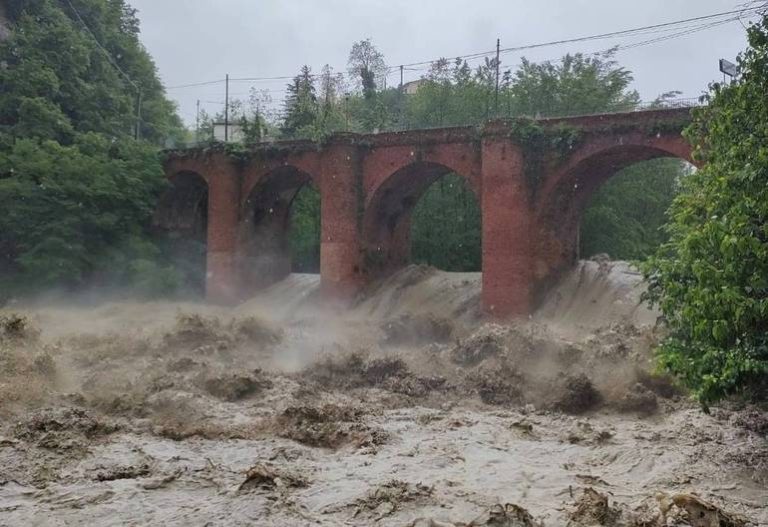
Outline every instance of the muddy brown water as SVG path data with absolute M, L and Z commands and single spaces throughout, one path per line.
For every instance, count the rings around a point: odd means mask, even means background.
M 659 337 L 654 312 L 640 305 L 641 279 L 627 264 L 584 262 L 565 279 L 531 320 L 505 327 L 487 323 L 478 315 L 479 275 L 445 273 L 413 266 L 380 285 L 350 310 L 317 304 L 318 277 L 296 274 L 247 303 L 232 309 L 193 304 L 110 302 L 87 308 L 66 306 L 22 307 L 0 312 L 0 316 L 26 315 L 31 325 L 0 337 L 0 525 L 394 525 L 730 525 L 768 525 L 768 417 L 757 407 L 727 405 L 706 415 L 666 379 L 650 375 L 650 347 Z M 691 495 L 717 508 L 698 523 L 689 510 L 671 504 L 674 497 Z M 582 510 L 589 488 L 607 500 L 606 511 Z M 510 503 L 529 511 L 530 520 L 517 515 Z

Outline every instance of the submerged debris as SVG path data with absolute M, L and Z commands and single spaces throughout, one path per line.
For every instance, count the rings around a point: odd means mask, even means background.
M 524 396 L 524 376 L 514 368 L 505 364 L 500 367 L 496 365 L 481 368 L 468 374 L 466 378 L 466 383 L 470 391 L 476 392 L 482 401 L 487 404 L 505 406 L 522 403 Z
M 205 390 L 212 395 L 225 401 L 233 402 L 256 394 L 273 386 L 272 382 L 261 370 L 257 369 L 250 375 L 243 375 L 233 374 L 216 376 L 206 379 L 203 384 Z
M 454 347 L 450 353 L 450 357 L 453 362 L 460 365 L 469 366 L 477 364 L 490 357 L 502 354 L 505 348 L 505 342 L 508 332 L 507 328 L 494 324 L 487 324 L 474 334 L 460 342 Z
M 662 494 L 657 495 L 664 525 L 673 506 L 683 511 L 686 523 L 692 527 L 745 527 L 747 523 L 746 519 L 726 512 L 713 504 L 707 502 L 692 494 L 677 494 L 670 496 Z
M 368 387 L 377 387 L 395 393 L 416 397 L 422 397 L 433 391 L 443 389 L 448 381 L 442 376 L 418 376 L 411 371 L 406 361 L 402 357 L 389 355 L 380 357 L 372 358 L 366 353 L 359 351 L 326 356 L 315 364 L 305 370 L 303 377 L 318 384 L 324 388 L 337 389 L 344 389 Z
M 226 323 L 216 317 L 208 316 L 192 313 L 178 313 L 174 329 L 166 333 L 164 339 L 165 346 L 172 348 L 185 348 L 194 349 L 209 346 L 219 350 L 231 349 L 238 345 L 249 345 L 270 346 L 279 342 L 283 337 L 284 333 L 267 322 L 254 317 L 249 317 L 242 319 L 233 319 Z
M 623 513 L 621 509 L 610 505 L 608 496 L 600 493 L 590 487 L 584 489 L 581 495 L 574 505 L 574 507 L 568 514 L 571 524 L 584 527 L 601 526 L 609 527 L 616 526 Z
M 387 434 L 383 431 L 374 429 L 363 423 L 361 419 L 363 412 L 356 408 L 328 404 L 320 407 L 308 406 L 292 406 L 287 408 L 277 420 L 277 427 L 278 435 L 309 446 L 336 449 L 349 443 L 357 447 L 381 445 L 387 440 Z
M 36 341 L 39 337 L 41 332 L 36 326 L 32 324 L 28 317 L 13 313 L 5 315 L 0 315 L 0 344 L 4 341 L 9 342 L 14 342 L 25 341 L 29 342 Z
M 250 468 L 247 472 L 244 481 L 238 486 L 238 491 L 244 491 L 256 488 L 261 489 L 267 489 L 271 490 L 291 487 L 296 488 L 307 487 L 308 481 L 299 475 L 293 474 L 280 470 L 273 466 L 259 463 Z
M 386 320 L 380 326 L 384 334 L 383 343 L 389 345 L 397 345 L 435 343 L 442 343 L 450 340 L 454 331 L 452 323 L 446 319 L 423 314 L 404 314 L 394 319 Z
M 29 441 L 49 439 L 54 435 L 59 434 L 75 435 L 90 439 L 114 433 L 120 428 L 113 424 L 101 421 L 82 409 L 65 407 L 45 409 L 33 412 L 27 420 L 17 424 L 15 428 L 15 437 Z
M 541 524 L 535 521 L 533 517 L 526 509 L 514 504 L 506 504 L 505 506 L 497 505 L 493 507 L 489 513 L 489 519 L 483 524 L 479 524 L 473 521 L 472 525 L 484 525 L 496 527 L 541 527 Z
M 574 376 L 566 376 L 563 381 L 556 387 L 559 391 L 553 404 L 554 408 L 565 413 L 574 414 L 580 414 L 592 409 L 600 403 L 602 398 L 590 380 L 585 374 Z
M 494 506 L 488 511 L 477 518 L 468 523 L 455 523 L 445 522 L 429 518 L 421 518 L 414 521 L 407 526 L 410 527 L 543 527 L 543 524 L 535 520 L 528 510 L 515 504 L 509 503 L 505 505 L 498 504 Z
M 634 386 L 624 393 L 622 397 L 615 404 L 618 410 L 625 412 L 635 412 L 644 415 L 649 415 L 654 413 L 658 408 L 658 401 L 656 395 L 650 390 L 640 383 L 636 383 Z
M 145 477 L 151 474 L 151 466 L 147 463 L 143 463 L 138 465 L 122 465 L 103 470 L 97 473 L 95 479 L 100 482 L 124 479 L 133 479 Z
M 378 519 L 390 515 L 399 509 L 403 503 L 414 502 L 423 503 L 432 496 L 434 488 L 421 484 L 411 484 L 404 481 L 393 479 L 375 488 L 364 497 L 356 501 L 356 510 L 353 516 L 357 517 L 363 513 L 371 514 Z

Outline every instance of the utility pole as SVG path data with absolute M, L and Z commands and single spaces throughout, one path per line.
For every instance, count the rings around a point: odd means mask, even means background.
M 262 141 L 261 116 L 260 118 L 260 103 L 257 99 L 256 108 L 256 116 L 255 116 L 257 131 L 258 142 Z
M 229 108 L 229 74 L 227 74 L 225 81 L 225 124 L 224 122 L 225 127 L 224 136 L 225 143 L 228 142 L 229 136 L 228 132 Z
M 399 66 L 400 72 L 400 90 L 402 91 L 404 83 L 403 80 L 404 80 L 403 77 L 404 66 L 402 65 Z
M 196 128 L 195 139 L 196 143 L 200 143 L 200 101 L 198 98 L 196 105 Z
M 348 109 L 350 95 L 348 93 L 346 94 L 345 95 L 345 131 L 349 133 L 349 107 Z
M 135 139 L 138 141 L 141 137 L 141 117 L 142 95 L 141 88 L 137 86 L 137 109 L 136 120 Z
M 500 38 L 498 38 L 497 41 L 496 51 L 495 70 L 496 68 L 495 75 L 495 116 L 498 117 L 499 109 L 499 93 L 500 71 Z

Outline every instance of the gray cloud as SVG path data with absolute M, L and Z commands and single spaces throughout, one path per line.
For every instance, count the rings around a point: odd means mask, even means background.
M 344 71 L 348 52 L 354 41 L 370 37 L 392 65 L 492 50 L 497 37 L 508 47 L 614 31 L 735 9 L 741 5 L 731 0 L 647 0 L 643 2 L 600 0 L 389 0 L 132 0 L 142 22 L 142 40 L 156 61 L 162 80 L 170 86 L 224 78 L 226 72 L 237 77 L 294 75 L 304 63 L 318 71 L 325 63 Z M 672 40 L 621 52 L 616 58 L 635 75 L 635 87 L 644 99 L 652 99 L 660 93 L 677 89 L 689 97 L 699 96 L 710 82 L 719 78 L 717 60 L 722 57 L 731 59 L 746 46 L 745 29 L 736 22 Z M 169 95 L 178 102 L 183 119 L 193 123 L 197 99 L 212 113 L 224 97 L 223 84 L 169 91 Z M 630 39 L 611 39 L 528 51 L 522 54 L 533 60 L 555 59 L 570 51 L 595 52 L 615 45 L 647 39 L 647 35 Z M 256 83 L 257 87 L 274 90 L 273 96 L 279 101 L 285 82 Z M 521 52 L 503 56 L 505 68 L 519 64 Z M 246 95 L 251 84 L 239 83 L 232 86 L 234 96 Z M 406 80 L 419 77 L 419 72 L 409 72 Z M 396 74 L 389 81 L 398 82 Z

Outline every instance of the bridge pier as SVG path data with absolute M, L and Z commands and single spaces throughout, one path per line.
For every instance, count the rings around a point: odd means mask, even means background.
M 533 249 L 531 245 L 529 195 L 524 176 L 524 158 L 522 149 L 508 139 L 486 138 L 482 145 L 482 260 L 482 302 L 484 310 L 495 317 L 503 318 L 515 316 L 524 316 L 530 313 L 531 306 Z
M 342 300 L 349 300 L 358 292 L 364 282 L 361 240 L 362 206 L 362 178 L 360 166 L 360 152 L 355 146 L 347 144 L 336 144 L 331 146 L 321 160 L 321 246 L 320 257 L 321 289 L 326 298 Z
M 235 303 L 281 274 L 267 275 L 251 260 L 284 257 L 284 244 L 238 242 L 244 222 L 256 222 L 253 203 L 278 216 L 272 235 L 285 236 L 287 212 L 296 190 L 311 180 L 321 194 L 321 289 L 326 298 L 351 299 L 368 280 L 408 263 L 410 218 L 420 196 L 432 181 L 449 172 L 464 176 L 479 197 L 482 213 L 482 303 L 486 312 L 498 318 L 530 315 L 539 299 L 577 257 L 580 212 L 600 185 L 629 164 L 659 157 L 677 157 L 691 161 L 691 147 L 679 133 L 690 120 L 689 110 L 683 108 L 529 121 L 494 121 L 481 128 L 463 127 L 365 135 L 339 134 L 322 143 L 299 141 L 255 145 L 233 156 L 224 147 L 168 152 L 166 166 L 169 178 L 191 173 L 199 175 L 208 185 L 207 298 L 214 302 Z M 198 209 L 188 195 L 190 186 L 176 185 L 179 199 L 161 199 L 166 209 L 156 216 L 157 225 L 170 229 L 193 221 Z M 207 192 L 201 184 L 192 189 L 202 195 Z
M 223 304 L 235 304 L 240 298 L 240 283 L 237 263 L 239 208 L 241 183 L 239 170 L 230 162 L 210 165 L 208 171 L 208 220 L 206 286 L 206 298 L 211 302 Z

